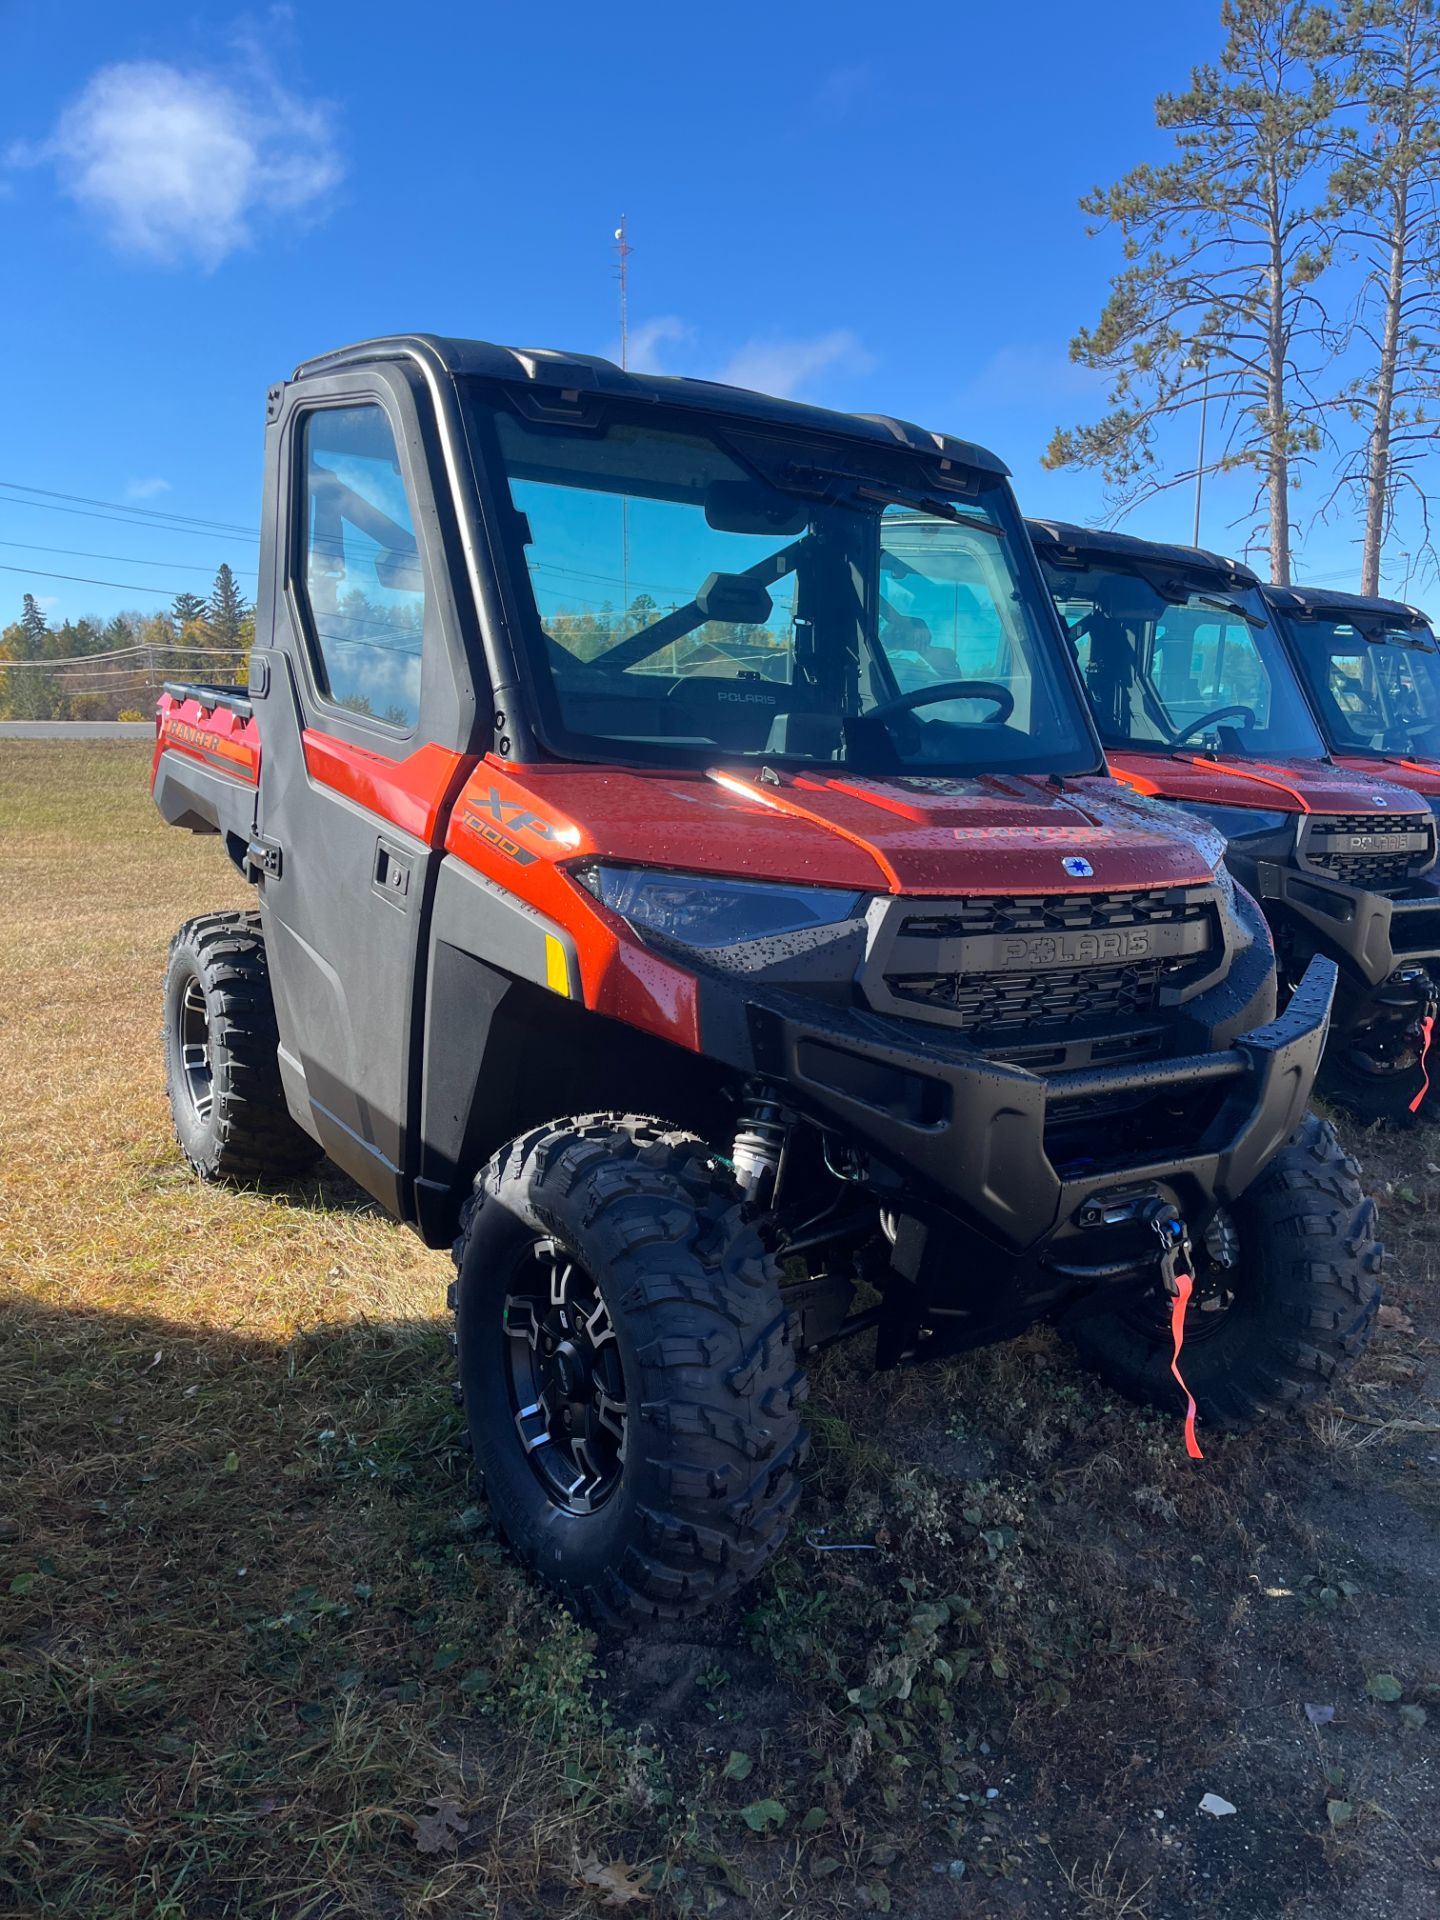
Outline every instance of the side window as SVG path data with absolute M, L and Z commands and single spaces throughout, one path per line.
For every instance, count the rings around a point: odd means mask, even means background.
M 413 729 L 419 716 L 425 588 L 413 520 L 390 424 L 380 405 L 364 404 L 315 410 L 304 418 L 302 455 L 305 481 L 305 520 L 299 576 L 317 647 L 316 668 L 327 697 L 335 704 L 399 728 Z

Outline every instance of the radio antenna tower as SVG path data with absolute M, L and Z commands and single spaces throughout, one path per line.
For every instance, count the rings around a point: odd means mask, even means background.
M 623 213 L 614 234 L 614 249 L 617 259 L 617 275 L 619 286 L 620 363 L 622 370 L 628 369 L 628 259 L 633 250 L 627 238 L 627 218 Z M 621 494 L 622 569 L 622 598 L 621 621 L 627 620 L 630 604 L 628 577 L 629 569 L 628 498 Z
M 628 241 L 626 216 L 622 214 L 619 225 L 614 232 L 614 249 L 618 263 L 620 332 L 620 363 L 623 370 L 628 367 L 628 259 L 633 250 Z

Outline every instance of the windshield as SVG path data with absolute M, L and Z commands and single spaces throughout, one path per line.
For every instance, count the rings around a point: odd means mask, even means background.
M 1336 751 L 1373 755 L 1397 754 L 1433 758 L 1440 753 L 1440 647 L 1426 626 L 1317 619 L 1291 623 L 1298 663 Z
M 543 735 L 553 749 L 575 756 L 677 766 L 743 760 L 879 772 L 1085 772 L 1099 760 L 1007 487 L 998 478 L 878 446 L 765 431 L 732 419 L 587 399 L 573 422 L 525 417 L 539 408 L 528 394 L 511 406 L 490 389 L 471 395 L 470 423 L 488 471 L 509 487 L 512 572 Z
M 1207 589 L 1178 582 L 1155 583 L 1138 573 L 1109 565 L 1062 566 L 1046 560 L 1042 565 L 1074 645 L 1103 743 L 1108 747 L 1226 754 L 1230 756 L 1324 758 L 1326 749 L 1278 635 L 1266 620 L 1258 590 Z

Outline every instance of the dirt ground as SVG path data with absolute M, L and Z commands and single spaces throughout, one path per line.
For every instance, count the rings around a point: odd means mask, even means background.
M 959 1920 L 1426 1920 L 1440 1911 L 1440 1279 L 1440 1133 L 1345 1135 L 1381 1204 L 1388 1310 L 1369 1354 L 1306 1420 L 1207 1441 L 1203 1465 L 1186 1460 L 1177 1425 L 1107 1397 L 1049 1332 L 924 1372 L 871 1377 L 857 1348 L 815 1368 L 805 1500 L 786 1551 L 754 1590 L 698 1625 L 596 1641 L 515 1572 L 469 1488 L 450 1394 L 443 1304 L 448 1268 L 337 1177 L 270 1194 L 207 1191 L 185 1173 L 167 1129 L 157 1041 L 159 979 L 169 934 L 185 915 L 245 899 L 212 843 L 162 829 L 148 806 L 143 746 L 6 741 L 0 748 L 0 1165 L 0 1911 L 141 1920 L 719 1914 L 776 1920 L 868 1911 Z

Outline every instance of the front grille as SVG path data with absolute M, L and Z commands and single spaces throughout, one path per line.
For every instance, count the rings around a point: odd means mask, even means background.
M 1208 889 L 1179 889 L 1042 896 L 986 896 L 941 903 L 903 917 L 885 959 L 884 984 L 893 1000 L 921 1008 L 991 1045 L 1024 1033 L 1038 1042 L 1059 1029 L 1097 1030 L 1133 1022 L 1155 1013 L 1162 987 L 1195 970 L 1214 943 L 1214 905 Z
M 1067 932 L 1097 932 L 1204 920 L 1208 896 L 1184 888 L 1160 891 L 1091 893 L 1048 896 L 982 896 L 949 902 L 929 913 L 908 915 L 901 926 L 902 937 L 943 938 L 979 934 Z
M 1428 866 L 1432 849 L 1431 827 L 1428 815 L 1316 815 L 1307 820 L 1303 845 L 1303 858 L 1313 868 L 1318 868 L 1341 884 L 1361 890 L 1388 891 L 1403 888 Z
M 887 982 L 897 997 L 952 1011 L 961 1026 L 986 1033 L 1095 1020 L 1103 1022 L 1151 1012 L 1157 1003 L 1164 963 L 1150 962 L 1137 965 L 970 976 L 949 973 L 887 976 Z

